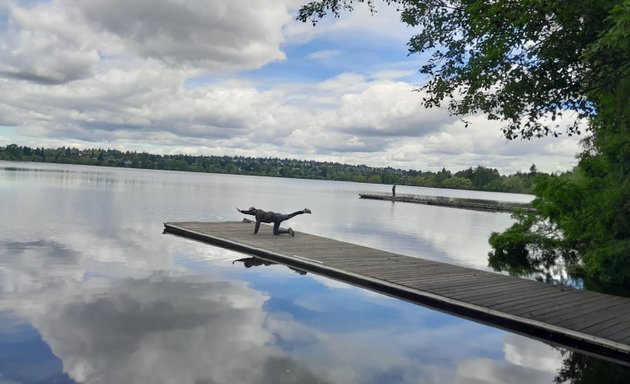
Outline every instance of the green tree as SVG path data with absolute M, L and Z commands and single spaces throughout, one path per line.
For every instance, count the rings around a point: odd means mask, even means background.
M 482 190 L 486 189 L 486 186 L 493 181 L 497 181 L 500 179 L 500 175 L 497 169 L 492 169 L 479 166 L 473 171 L 471 179 L 473 185 L 475 189 Z
M 610 293 L 630 295 L 630 93 L 630 79 L 625 78 L 611 94 L 602 94 L 598 116 L 592 118 L 591 123 L 594 134 L 584 142 L 586 148 L 574 173 L 560 176 L 550 176 L 538 175 L 533 205 L 538 211 L 537 216 L 516 217 L 517 223 L 507 231 L 492 237 L 490 241 L 495 255 L 502 250 L 501 243 L 512 242 L 510 247 L 525 248 L 531 261 L 539 258 L 541 254 L 552 252 L 565 254 L 572 249 L 580 258 L 580 263 L 572 267 L 574 275 L 584 278 L 587 287 Z M 540 227 L 547 227 L 546 236 L 558 238 L 557 242 L 547 244 L 543 247 L 534 247 L 532 242 L 524 240 L 536 233 Z M 519 230 L 524 236 L 518 239 L 510 234 Z M 531 222 L 531 226 L 525 224 Z
M 442 186 L 445 188 L 458 189 L 464 189 L 469 190 L 474 189 L 472 183 L 469 179 L 461 177 L 456 176 L 451 178 L 447 179 L 442 182 Z
M 387 4 L 395 3 L 401 13 L 402 21 L 420 30 L 408 43 L 410 53 L 430 53 L 428 61 L 420 70 L 431 78 L 423 88 L 429 95 L 423 100 L 426 107 L 434 107 L 446 102 L 451 113 L 461 116 L 472 113 L 483 113 L 488 118 L 504 122 L 503 134 L 509 139 L 563 134 L 557 118 L 569 112 L 578 119 L 565 128 L 568 134 L 579 133 L 586 122 L 589 135 L 584 141 L 585 148 L 575 173 L 564 177 L 541 178 L 535 190 L 537 213 L 516 216 L 516 223 L 504 233 L 493 235 L 491 263 L 502 269 L 514 259 L 519 270 L 525 261 L 547 260 L 551 257 L 578 258 L 574 271 L 591 281 L 591 286 L 610 291 L 624 291 L 630 283 L 630 43 L 630 0 L 541 1 L 537 0 L 452 0 L 385 0 Z M 301 8 L 298 19 L 315 21 L 330 12 L 336 16 L 358 3 L 366 3 L 374 10 L 373 0 L 324 0 L 310 3 Z
M 435 180 L 437 184 L 441 186 L 446 180 L 452 177 L 452 175 L 450 171 L 447 171 L 443 166 L 442 170 L 435 175 Z

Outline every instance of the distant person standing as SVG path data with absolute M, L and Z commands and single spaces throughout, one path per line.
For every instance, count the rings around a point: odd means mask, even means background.
M 292 228 L 284 229 L 280 229 L 281 222 L 288 220 L 297 215 L 308 213 L 311 214 L 311 210 L 307 208 L 303 210 L 287 214 L 276 213 L 271 211 L 265 211 L 251 206 L 248 210 L 242 210 L 235 208 L 241 213 L 255 216 L 256 220 L 254 234 L 257 234 L 259 230 L 261 222 L 268 223 L 274 223 L 273 230 L 273 234 L 276 235 L 284 233 L 287 233 L 294 237 L 294 232 Z
M 396 185 L 395 183 L 392 187 L 392 199 L 395 200 L 396 196 Z

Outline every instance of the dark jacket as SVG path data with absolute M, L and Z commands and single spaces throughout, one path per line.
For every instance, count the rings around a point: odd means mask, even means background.
M 280 216 L 285 216 L 271 211 L 265 211 L 261 209 L 256 209 L 255 213 L 256 221 L 267 223 L 275 222 L 278 219 L 280 219 Z

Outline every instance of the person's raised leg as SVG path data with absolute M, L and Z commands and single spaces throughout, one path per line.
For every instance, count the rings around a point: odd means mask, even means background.
M 311 214 L 311 210 L 307 208 L 306 208 L 303 210 L 297 211 L 287 215 L 286 214 L 284 220 L 287 220 L 298 215 L 307 213 Z

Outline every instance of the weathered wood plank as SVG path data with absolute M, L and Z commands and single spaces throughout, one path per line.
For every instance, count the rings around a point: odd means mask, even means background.
M 548 302 L 555 303 L 560 300 L 572 299 L 570 291 L 535 290 L 531 290 L 517 294 L 503 297 L 499 299 L 492 298 L 486 299 L 479 299 L 478 302 L 481 305 L 486 305 L 488 308 L 508 313 L 517 314 L 513 312 L 514 309 L 530 307 L 539 304 L 547 306 Z
M 544 290 L 530 290 L 523 292 L 522 298 L 515 302 L 504 302 L 498 301 L 495 303 L 488 305 L 492 308 L 499 310 L 509 311 L 513 308 L 518 308 L 526 306 L 533 306 L 539 303 L 544 303 L 547 299 L 554 301 L 561 299 L 565 302 L 572 299 L 573 296 L 577 296 L 579 300 L 583 300 L 583 295 L 580 294 L 581 291 L 574 289 L 558 289 L 554 290 L 546 289 Z
M 610 333 L 607 337 L 618 340 L 624 340 L 630 337 L 630 327 L 627 326 L 629 320 L 625 319 L 621 321 L 620 326 L 621 324 L 619 331 L 613 332 L 615 333 Z
M 618 301 L 614 296 L 607 296 L 603 297 L 586 297 L 582 300 L 573 299 L 563 303 L 555 308 L 560 309 L 571 308 L 571 315 L 577 316 L 595 311 L 602 311 L 608 308 L 613 307 L 617 308 L 618 304 L 625 302 L 625 300 Z M 544 316 L 553 317 L 552 313 L 559 312 L 557 311 L 540 311 L 539 314 Z
M 252 223 L 210 223 L 191 222 L 187 223 L 165 223 L 165 231 L 257 256 L 304 270 L 332 277 L 381 292 L 486 323 L 562 344 L 571 348 L 590 352 L 630 365 L 630 299 L 567 288 L 556 287 L 541 283 L 474 269 L 406 256 L 299 232 L 293 237 L 286 235 L 273 236 L 268 225 L 264 227 L 254 236 Z
M 510 313 L 531 318 L 535 318 L 555 312 L 576 308 L 577 306 L 590 304 L 592 302 L 598 302 L 598 298 L 587 298 L 581 301 L 579 297 L 566 298 L 566 301 L 562 301 L 558 300 L 554 301 L 547 301 L 531 305 L 511 308 Z
M 574 329 L 578 329 L 582 330 L 609 320 L 617 319 L 617 315 L 608 310 L 618 307 L 619 303 L 604 301 L 599 302 L 591 302 L 583 306 L 579 306 L 573 307 L 570 313 L 566 311 L 559 311 L 549 312 L 538 315 L 541 319 Z
M 597 334 L 603 337 L 607 337 L 623 332 L 624 330 L 628 330 L 627 323 L 624 323 L 623 320 L 615 319 L 603 321 L 590 327 L 587 327 L 583 329 L 585 332 L 589 332 Z
M 449 269 L 442 269 L 433 267 L 429 268 L 414 268 L 411 266 L 402 267 L 398 265 L 388 265 L 388 263 L 368 264 L 351 264 L 345 263 L 339 264 L 335 262 L 335 266 L 346 268 L 362 274 L 376 274 L 393 278 L 397 276 L 402 280 L 406 278 L 412 280 L 416 281 L 431 280 L 436 278 L 449 276 L 451 279 L 460 276 L 470 275 L 472 271 L 465 271 Z
M 437 272 L 422 274 L 412 274 L 406 275 L 402 272 L 388 276 L 382 276 L 379 272 L 375 272 L 371 275 L 380 278 L 386 278 L 391 281 L 401 285 L 410 286 L 417 288 L 430 289 L 433 287 L 451 287 L 455 284 L 461 286 L 472 283 L 477 276 L 471 273 L 464 273 L 460 272 L 456 273 L 447 272 L 440 274 Z
M 469 290 L 469 292 L 478 291 L 477 289 L 488 289 L 495 290 L 502 286 L 518 286 L 522 289 L 529 286 L 525 280 L 500 279 L 499 277 L 471 273 L 466 275 L 462 274 L 456 275 L 451 280 L 447 277 L 443 279 L 436 278 L 429 282 L 428 285 L 440 290 L 445 293 L 451 292 L 462 293 L 462 290 Z
M 514 282 L 507 282 L 504 284 L 494 284 L 490 286 L 477 285 L 473 287 L 462 287 L 465 289 L 459 290 L 448 290 L 450 291 L 440 290 L 445 294 L 454 295 L 452 296 L 462 300 L 478 301 L 486 298 L 490 302 L 495 302 L 506 296 L 513 297 L 520 297 L 523 295 L 524 287 L 530 287 L 526 284 L 521 284 Z
M 521 313 L 518 311 L 532 311 L 546 309 L 551 304 L 560 309 L 573 307 L 576 305 L 582 305 L 586 304 L 590 301 L 599 301 L 599 298 L 586 297 L 579 292 L 581 291 L 566 291 L 558 290 L 545 289 L 541 290 L 534 290 L 534 292 L 546 293 L 546 295 L 541 297 L 537 300 L 527 301 L 519 300 L 511 305 L 502 306 L 502 310 L 509 311 L 513 313 Z

